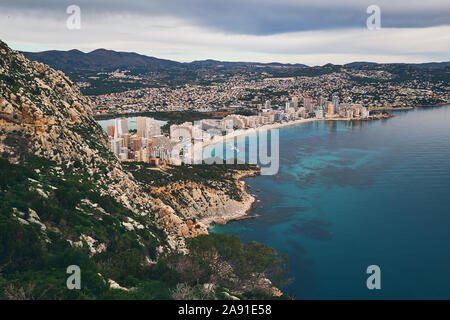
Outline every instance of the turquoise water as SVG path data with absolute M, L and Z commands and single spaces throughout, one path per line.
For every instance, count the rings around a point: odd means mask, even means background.
M 257 240 L 288 254 L 290 265 L 290 275 L 294 280 L 283 292 L 296 294 L 297 299 L 450 299 L 450 105 L 400 112 L 392 119 L 368 122 L 315 122 L 280 129 L 280 170 L 277 175 L 253 177 L 246 180 L 258 200 L 252 213 L 261 216 L 256 219 L 243 220 L 212 228 L 212 232 L 236 234 L 245 241 Z M 368 290 L 366 286 L 366 270 L 369 265 L 378 265 L 381 269 L 381 290 Z

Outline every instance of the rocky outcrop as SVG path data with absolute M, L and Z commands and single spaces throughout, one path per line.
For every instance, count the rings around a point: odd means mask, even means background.
M 29 61 L 21 54 L 11 49 L 4 43 L 0 41 L 0 154 L 7 156 L 12 163 L 19 163 L 30 155 L 44 158 L 55 162 L 55 170 L 63 177 L 66 170 L 83 173 L 87 171 L 89 181 L 96 183 L 100 195 L 109 195 L 135 214 L 151 218 L 149 223 L 154 223 L 163 228 L 168 240 L 162 247 L 184 251 L 184 237 L 203 234 L 206 229 L 189 219 L 184 220 L 167 212 L 174 211 L 160 200 L 150 197 L 135 180 L 132 175 L 125 171 L 120 163 L 108 149 L 106 135 L 94 119 L 90 102 L 82 96 L 75 84 L 60 71 L 56 71 L 41 63 Z M 129 221 L 122 225 L 127 231 L 134 232 L 128 225 Z
M 231 196 L 225 190 L 218 188 L 205 187 L 204 185 L 190 181 L 181 181 L 157 188 L 152 188 L 152 194 L 161 194 L 166 201 L 173 207 L 180 217 L 188 222 L 188 224 L 195 224 L 198 220 L 200 227 L 192 234 L 186 234 L 188 237 L 206 233 L 206 229 L 213 224 L 224 224 L 229 221 L 244 218 L 251 208 L 255 200 L 253 196 L 247 192 L 245 184 L 241 179 L 247 176 L 256 175 L 260 174 L 258 170 L 237 171 L 226 183 L 236 185 L 239 192 L 239 200 L 235 199 Z
M 215 169 L 205 169 L 206 175 L 195 176 L 196 168 L 178 170 L 176 177 L 156 187 L 150 183 L 140 180 L 108 150 L 106 135 L 94 119 L 91 107 L 71 80 L 62 73 L 38 62 L 32 62 L 0 41 L 0 164 L 4 170 L 18 173 L 18 179 L 10 179 L 3 173 L 0 186 L 2 206 L 2 228 L 14 231 L 7 239 L 10 248 L 14 248 L 15 235 L 24 238 L 18 241 L 38 252 L 34 267 L 56 255 L 84 253 L 105 274 L 105 278 L 98 274 L 110 288 L 128 291 L 127 284 L 138 278 L 146 283 L 148 274 L 141 272 L 141 267 L 148 267 L 164 260 L 160 257 L 172 252 L 188 253 L 185 239 L 207 234 L 209 223 L 221 223 L 244 216 L 255 199 L 246 192 L 245 184 L 239 179 L 246 175 L 259 174 L 255 168 L 241 171 L 224 167 L 219 174 L 211 174 Z M 5 267 L 18 260 L 5 255 L 7 259 Z M 19 250 L 10 250 L 12 255 L 21 255 L 23 248 L 19 246 Z M 15 298 L 10 293 L 16 291 L 13 287 L 4 295 Z M 174 254 L 169 257 L 188 257 L 184 255 Z M 14 265 L 9 275 L 17 273 Z M 134 270 L 133 276 L 128 276 L 129 269 Z M 166 178 L 171 174 L 165 171 Z
M 234 199 L 219 187 L 206 187 L 198 183 L 188 181 L 170 184 L 161 188 L 152 188 L 153 197 L 123 168 L 121 164 L 108 149 L 106 135 L 94 119 L 90 103 L 80 92 L 74 83 L 60 71 L 56 71 L 41 63 L 29 61 L 21 54 L 8 48 L 4 43 L 0 41 L 0 133 L 0 153 L 7 154 L 11 162 L 19 163 L 23 157 L 32 154 L 55 162 L 55 168 L 62 177 L 67 169 L 77 172 L 88 172 L 89 180 L 97 184 L 100 194 L 111 196 L 136 215 L 149 216 L 156 225 L 164 231 L 167 237 L 166 248 L 185 251 L 184 239 L 208 233 L 207 229 L 210 224 L 221 223 L 244 216 L 251 207 L 254 198 L 246 192 L 244 183 L 238 180 L 244 175 L 258 174 L 252 171 L 239 172 L 228 182 L 237 185 L 241 193 L 241 199 Z M 130 232 L 136 231 L 132 223 L 125 221 L 121 226 Z

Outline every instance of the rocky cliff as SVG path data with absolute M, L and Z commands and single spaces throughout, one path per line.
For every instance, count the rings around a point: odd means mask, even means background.
M 5 43 L 0 42 L 0 152 L 13 163 L 21 163 L 32 155 L 55 162 L 54 169 L 62 178 L 68 170 L 72 174 L 80 174 L 88 182 L 92 183 L 100 194 L 111 196 L 135 215 L 147 217 L 149 222 L 164 226 L 164 222 L 171 223 L 176 227 L 163 229 L 167 237 L 167 248 L 184 250 L 183 238 L 205 233 L 204 229 L 196 227 L 191 221 L 187 223 L 172 214 L 173 210 L 160 200 L 151 197 L 139 187 L 132 175 L 124 171 L 120 163 L 107 149 L 107 137 L 93 118 L 91 106 L 71 80 L 60 71 L 56 71 L 41 63 L 28 61 L 23 55 L 8 48 Z
M 154 168 L 147 164 L 128 163 L 124 166 L 142 185 L 151 195 L 162 200 L 173 208 L 175 214 L 189 223 L 198 222 L 197 229 L 206 231 L 207 227 L 216 223 L 222 224 L 230 220 L 240 219 L 244 217 L 250 209 L 255 199 L 247 192 L 245 182 L 240 180 L 245 177 L 260 174 L 260 169 L 256 166 L 243 164 L 227 165 L 186 165 L 181 167 L 169 166 L 162 168 Z
M 62 73 L 38 62 L 32 62 L 0 41 L 0 298 L 14 299 L 113 298 L 138 298 L 151 299 L 176 297 L 169 290 L 180 283 L 197 285 L 215 278 L 216 285 L 230 282 L 227 275 L 217 278 L 205 277 L 205 270 L 213 270 L 217 261 L 225 265 L 237 264 L 230 260 L 245 261 L 250 248 L 233 239 L 235 255 L 219 257 L 220 246 L 228 245 L 226 241 L 197 237 L 207 234 L 207 224 L 217 219 L 225 221 L 245 213 L 253 200 L 246 192 L 238 178 L 245 172 L 258 173 L 256 168 L 203 167 L 173 168 L 157 173 L 141 164 L 122 165 L 108 149 L 106 136 L 93 118 L 91 106 L 71 80 Z M 83 271 L 83 279 L 87 279 L 82 291 L 67 291 L 65 268 L 69 265 L 79 265 Z M 242 283 L 254 278 L 260 280 L 265 270 L 254 270 L 251 264 L 239 273 L 231 272 L 234 282 L 236 292 L 246 293 Z M 197 268 L 204 254 L 185 256 L 191 249 L 212 251 L 215 259 Z M 274 251 L 260 245 L 261 255 L 251 255 L 252 259 L 269 256 L 276 264 L 282 263 Z M 211 242 L 215 245 L 205 247 L 202 243 Z
M 189 181 L 178 181 L 174 183 L 170 183 L 162 187 L 152 187 L 151 192 L 158 195 L 163 198 L 184 219 L 199 221 L 202 226 L 208 227 L 212 224 L 223 224 L 229 221 L 244 218 L 256 199 L 246 191 L 244 182 L 239 180 L 242 177 L 259 174 L 259 170 L 249 170 L 231 174 L 227 177 L 228 181 L 225 182 L 228 186 L 220 188 L 205 187 L 205 185 L 197 182 Z M 236 188 L 238 199 L 225 191 L 231 186 Z

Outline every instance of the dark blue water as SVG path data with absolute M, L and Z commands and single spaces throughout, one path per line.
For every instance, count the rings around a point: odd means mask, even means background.
M 252 213 L 261 216 L 256 219 L 244 220 L 214 227 L 212 232 L 236 234 L 245 241 L 257 240 L 288 254 L 293 283 L 284 289 L 284 293 L 294 293 L 298 299 L 413 299 L 424 298 L 450 299 L 450 105 L 396 113 L 395 119 L 367 122 L 317 122 L 280 129 L 280 172 L 275 176 L 252 177 L 246 180 L 259 201 Z M 381 290 L 368 290 L 366 286 L 366 270 L 369 265 L 378 265 L 381 269 Z

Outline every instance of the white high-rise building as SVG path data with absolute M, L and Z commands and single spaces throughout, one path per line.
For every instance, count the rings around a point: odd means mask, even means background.
M 313 112 L 314 106 L 312 100 L 312 98 L 310 97 L 304 97 L 304 101 L 303 104 L 307 112 L 309 113 Z
M 116 139 L 120 137 L 122 135 L 127 134 L 129 133 L 128 126 L 128 120 L 125 118 L 119 118 L 115 119 L 115 125 L 114 138 Z
M 188 140 L 188 141 L 193 139 L 197 140 L 202 139 L 202 131 L 200 127 L 194 126 L 193 126 L 191 122 L 185 122 L 185 123 L 178 125 L 171 125 L 170 128 L 170 138 L 174 141 L 180 141 L 184 140 L 184 141 Z
M 161 130 L 159 122 L 153 119 L 154 118 L 144 117 L 137 117 L 137 136 L 144 138 L 152 138 L 152 137 L 161 135 Z
M 137 136 L 141 137 L 145 137 L 147 129 L 147 117 L 138 117 L 136 118 L 137 128 Z
M 335 112 L 336 113 L 338 112 L 339 102 L 339 97 L 337 95 L 333 95 L 332 98 L 332 103 L 334 104 Z
M 297 109 L 298 108 L 299 100 L 297 96 L 293 96 L 295 97 L 292 97 L 293 107 Z
M 122 152 L 122 148 L 124 148 L 124 139 L 122 138 L 118 138 L 116 139 L 111 139 L 110 144 L 111 142 L 111 151 L 117 156 Z
M 145 137 L 149 139 L 150 139 L 153 137 L 162 135 L 161 134 L 161 127 L 159 122 L 151 118 L 147 120 L 146 135 Z
M 326 107 L 327 103 L 327 99 L 321 96 L 319 98 L 319 106 L 322 108 Z

